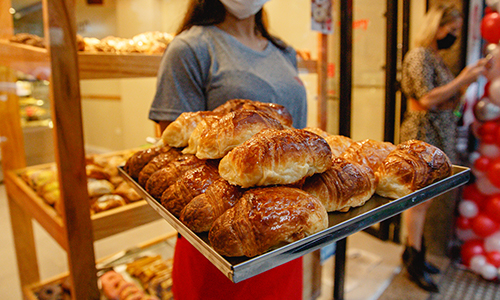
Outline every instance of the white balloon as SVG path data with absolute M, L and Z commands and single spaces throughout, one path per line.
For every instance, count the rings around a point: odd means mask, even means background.
M 456 228 L 455 231 L 457 238 L 461 241 L 466 242 L 466 241 L 479 238 L 474 232 L 472 229 L 462 229 Z
M 490 82 L 489 91 L 489 95 L 490 101 L 497 105 L 499 105 L 500 103 L 500 77 L 497 77 Z
M 479 152 L 475 151 L 469 154 L 469 161 L 472 166 L 474 163 L 481 155 Z
M 488 280 L 492 280 L 497 278 L 497 268 L 494 266 L 488 263 L 486 263 L 483 267 L 482 265 L 481 271 L 480 273 L 482 277 Z
M 476 273 L 481 273 L 481 271 L 484 265 L 486 265 L 487 261 L 485 256 L 481 255 L 476 255 L 471 258 L 470 263 L 469 265 L 471 270 L 472 270 Z
M 458 208 L 460 215 L 466 218 L 471 218 L 476 217 L 479 211 L 478 207 L 475 202 L 468 200 L 461 200 L 459 204 Z
M 473 174 L 476 178 L 484 177 L 486 175 L 485 173 L 474 168 L 471 169 L 471 170 Z
M 482 143 L 479 147 L 479 153 L 488 158 L 497 158 L 499 155 L 500 157 L 500 148 L 494 144 L 490 144 Z
M 489 252 L 496 251 L 500 252 L 500 232 L 497 232 L 493 234 L 484 239 L 484 247 L 486 252 Z
M 487 195 L 492 195 L 498 193 L 500 193 L 500 189 L 493 185 L 485 175 L 484 177 L 482 177 L 476 178 L 476 186 L 477 188 L 482 194 Z

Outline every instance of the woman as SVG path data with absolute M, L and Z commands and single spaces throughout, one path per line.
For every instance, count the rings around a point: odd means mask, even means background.
M 485 71 L 484 65 L 485 61 L 481 60 L 474 65 L 464 68 L 456 78 L 445 64 L 438 50 L 450 48 L 454 43 L 461 29 L 463 20 L 460 12 L 453 6 L 441 5 L 430 9 L 425 18 L 423 27 L 416 40 L 416 47 L 407 53 L 404 60 L 402 74 L 402 90 L 408 100 L 408 109 L 405 114 L 401 129 L 401 142 L 413 139 L 422 140 L 440 148 L 447 154 L 453 163 L 457 163 L 457 155 L 455 150 L 458 118 L 455 112 L 460 104 L 461 93 Z M 438 288 L 429 275 L 440 271 L 425 261 L 425 246 L 423 242 L 424 223 L 427 210 L 432 202 L 428 201 L 404 212 L 404 220 L 408 228 L 408 239 L 406 248 L 403 254 L 403 260 L 410 276 L 420 287 L 428 291 L 437 292 Z
M 183 112 L 190 111 L 211 110 L 231 99 L 240 98 L 275 103 L 285 106 L 291 114 L 296 128 L 306 127 L 307 107 L 305 88 L 298 76 L 296 64 L 296 52 L 278 39 L 270 35 L 265 25 L 262 7 L 267 0 L 191 0 L 187 13 L 175 39 L 170 43 L 163 57 L 159 72 L 157 90 L 149 115 L 150 119 L 159 123 L 161 131 Z M 178 238 L 174 254 L 173 285 L 174 296 L 177 300 L 190 299 L 302 299 L 302 259 L 298 259 L 238 283 L 233 283 L 182 237 Z

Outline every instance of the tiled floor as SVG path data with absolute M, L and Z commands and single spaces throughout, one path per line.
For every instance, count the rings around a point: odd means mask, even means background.
M 363 232 L 348 237 L 345 295 L 345 300 L 374 300 L 378 298 L 389 284 L 392 278 L 400 269 L 400 260 L 401 246 L 390 243 L 384 243 Z M 22 296 L 19 281 L 6 196 L 4 184 L 0 184 L 0 283 L 0 299 L 21 300 Z M 140 243 L 148 241 L 174 230 L 164 221 L 157 221 L 152 223 L 100 241 L 95 242 L 95 253 L 97 259 L 117 252 Z M 35 221 L 34 224 L 35 237 L 41 279 L 47 279 L 59 275 L 67 270 L 66 253 L 57 244 Z M 322 293 L 319 300 L 333 299 L 333 259 L 329 258 L 323 266 Z

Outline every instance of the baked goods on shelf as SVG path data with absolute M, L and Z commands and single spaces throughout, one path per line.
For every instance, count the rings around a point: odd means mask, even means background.
M 416 140 L 411 140 L 406 142 L 399 144 L 396 149 L 389 154 L 376 173 L 379 178 L 379 183 L 377 187 L 376 193 L 384 197 L 395 199 L 402 197 L 451 175 L 452 171 L 452 165 L 449 159 L 442 150 L 425 142 Z
M 267 187 L 252 189 L 245 192 L 236 205 L 225 212 L 216 220 L 209 232 L 209 239 L 212 246 L 219 253 L 226 256 L 242 256 L 253 257 L 285 243 L 293 242 L 320 231 L 328 227 L 328 216 L 326 210 L 317 198 L 299 189 L 287 187 Z

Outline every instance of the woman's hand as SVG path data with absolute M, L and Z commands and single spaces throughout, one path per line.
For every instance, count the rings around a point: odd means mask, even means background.
M 460 87 L 465 87 L 472 83 L 476 81 L 480 75 L 484 75 L 485 74 L 487 70 L 486 66 L 488 62 L 488 59 L 484 58 L 479 60 L 474 64 L 465 67 L 460 73 L 457 77 L 456 79 L 459 83 Z

